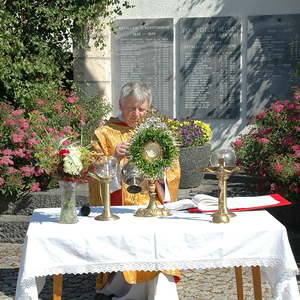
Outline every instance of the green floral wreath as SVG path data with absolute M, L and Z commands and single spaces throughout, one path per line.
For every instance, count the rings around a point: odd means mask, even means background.
M 164 171 L 169 168 L 170 168 L 175 158 L 178 157 L 178 151 L 174 140 L 172 135 L 167 131 L 160 128 L 156 128 L 150 127 L 143 130 L 136 135 L 130 146 L 129 151 L 129 155 L 132 161 L 137 167 L 140 172 L 145 176 L 153 180 L 156 180 L 164 177 Z M 147 160 L 144 156 L 144 149 L 145 145 L 150 142 L 155 142 L 159 144 L 162 148 L 162 157 L 152 161 Z

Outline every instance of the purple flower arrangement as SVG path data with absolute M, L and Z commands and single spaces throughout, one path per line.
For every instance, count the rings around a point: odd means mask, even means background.
M 188 118 L 183 120 L 171 119 L 168 120 L 168 124 L 171 130 L 174 134 L 180 146 L 183 147 L 201 146 L 210 141 L 212 135 L 212 131 L 210 125 L 198 120 L 192 120 Z

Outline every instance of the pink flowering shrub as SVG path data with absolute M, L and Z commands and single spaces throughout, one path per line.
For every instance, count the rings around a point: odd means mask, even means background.
M 45 175 L 43 169 L 35 165 L 35 161 L 33 158 L 33 145 L 38 142 L 34 137 L 34 133 L 30 131 L 30 121 L 25 115 L 25 111 L 20 109 L 16 110 L 12 107 L 4 103 L 0 103 L 0 175 L 0 194 L 12 195 L 28 191 L 39 191 L 48 184 L 48 179 Z
M 46 167 L 51 164 L 52 157 L 49 155 L 50 145 L 46 143 L 48 137 L 59 140 L 65 140 L 64 146 L 68 146 L 71 141 L 78 140 L 81 144 L 85 146 L 89 144 L 94 130 L 98 125 L 100 121 L 110 110 L 110 106 L 96 96 L 84 97 L 80 98 L 71 93 L 63 92 L 55 98 L 43 99 L 38 100 L 35 107 L 36 109 L 29 112 L 22 109 L 15 109 L 11 106 L 1 101 L 0 106 L 0 193 L 4 195 L 16 195 L 24 192 L 35 191 L 40 191 L 46 189 L 50 181 L 50 173 Z M 46 164 L 41 164 L 42 160 Z
M 300 92 L 296 90 L 294 100 L 277 101 L 268 108 L 254 117 L 250 123 L 254 127 L 249 133 L 239 137 L 232 145 L 236 153 L 238 164 L 244 167 L 249 174 L 257 176 L 263 179 L 259 187 L 262 193 L 277 193 L 281 194 L 290 200 L 299 200 L 300 186 Z

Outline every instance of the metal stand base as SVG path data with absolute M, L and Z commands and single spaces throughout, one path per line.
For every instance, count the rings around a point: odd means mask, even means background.
M 120 219 L 120 217 L 116 215 L 112 214 L 110 216 L 104 215 L 106 214 L 102 214 L 97 216 L 96 215 L 95 220 L 102 221 L 109 221 L 116 220 Z
M 155 207 L 148 208 L 149 207 L 145 208 L 141 208 L 136 211 L 134 215 L 134 216 L 141 217 L 163 217 L 172 215 L 170 211 L 170 210 L 165 207 L 161 208 Z

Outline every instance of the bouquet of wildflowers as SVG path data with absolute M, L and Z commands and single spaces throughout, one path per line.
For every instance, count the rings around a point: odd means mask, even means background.
M 268 108 L 254 117 L 251 121 L 252 128 L 249 133 L 241 136 L 236 140 L 232 144 L 237 156 L 237 162 L 245 168 L 249 174 L 257 176 L 262 179 L 261 185 L 257 186 L 262 193 L 280 193 L 290 200 L 296 199 L 299 195 L 300 189 L 300 95 L 299 92 L 295 94 L 295 100 L 277 101 Z
M 43 168 L 44 172 L 50 176 L 61 180 L 82 182 L 86 182 L 89 168 L 93 161 L 93 154 L 88 147 L 85 147 L 77 142 L 71 142 L 71 137 L 60 138 L 55 132 L 48 133 L 42 137 L 36 137 L 39 139 L 39 143 L 35 145 L 34 157 L 41 168 Z
M 188 118 L 183 120 L 172 119 L 168 119 L 167 123 L 168 123 L 170 129 L 174 134 L 180 146 L 182 147 L 201 146 L 210 141 L 212 137 L 212 130 L 210 125 L 198 120 L 192 120 Z

